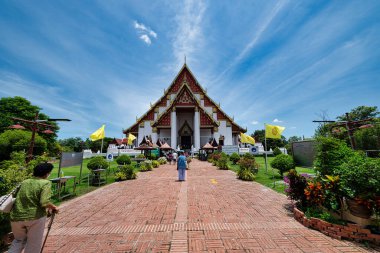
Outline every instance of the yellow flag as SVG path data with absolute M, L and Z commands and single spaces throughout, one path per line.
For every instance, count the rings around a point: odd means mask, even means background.
M 252 137 L 243 133 L 240 133 L 240 137 L 241 143 L 244 143 L 255 144 L 255 139 Z
M 285 127 L 280 126 L 270 125 L 266 124 L 265 133 L 265 137 L 268 138 L 277 139 L 281 139 L 281 135 L 282 133 L 285 129 Z
M 137 139 L 136 138 L 133 134 L 129 133 L 128 138 L 128 145 L 132 145 L 133 144 L 133 140 Z
M 93 141 L 100 140 L 98 139 L 103 139 L 105 136 L 105 125 L 101 125 L 103 126 L 90 135 L 90 139 Z

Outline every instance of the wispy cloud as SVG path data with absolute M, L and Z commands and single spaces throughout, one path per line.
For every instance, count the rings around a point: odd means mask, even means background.
M 267 17 L 263 20 L 261 22 L 253 36 L 250 40 L 249 42 L 243 49 L 236 58 L 234 58 L 232 62 L 228 65 L 226 69 L 222 71 L 220 75 L 216 78 L 216 81 L 220 81 L 221 78 L 231 69 L 235 67 L 245 58 L 260 39 L 261 37 L 266 31 L 281 10 L 286 6 L 287 2 L 286 0 L 282 1 L 278 1 L 277 3 L 266 16 Z
M 196 59 L 194 55 L 198 49 L 202 48 L 204 36 L 203 38 L 202 23 L 203 19 L 206 8 L 205 2 L 196 0 L 186 0 L 184 4 L 181 3 L 179 6 L 179 13 L 175 16 L 175 21 L 177 24 L 177 30 L 173 37 L 173 52 L 177 62 L 177 66 L 183 65 L 184 57 L 186 55 L 188 62 Z
M 251 123 L 252 125 L 256 125 L 260 122 L 256 121 L 252 121 Z
M 272 121 L 275 123 L 281 123 L 284 122 L 276 118 Z
M 143 23 L 139 23 L 136 21 L 134 21 L 134 27 L 138 32 L 140 34 L 139 38 L 145 42 L 146 44 L 150 45 L 152 42 L 151 37 L 153 38 L 157 38 L 157 33 L 150 28 L 145 26 Z
M 140 36 L 140 39 L 144 41 L 146 44 L 150 45 L 151 44 L 151 40 L 149 36 L 145 34 L 144 34 Z

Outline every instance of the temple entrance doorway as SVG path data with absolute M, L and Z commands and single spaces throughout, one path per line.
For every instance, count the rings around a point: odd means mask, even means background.
M 181 136 L 181 148 L 184 150 L 190 150 L 191 148 L 191 136 Z
M 182 150 L 186 150 L 187 151 L 191 150 L 192 143 L 192 139 L 193 131 L 186 119 L 185 121 L 181 128 L 179 129 L 178 134 L 180 138 L 180 146 Z

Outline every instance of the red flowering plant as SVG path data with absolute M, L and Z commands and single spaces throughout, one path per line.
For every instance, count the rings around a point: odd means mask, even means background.
M 306 207 L 307 205 L 307 201 L 304 192 L 305 187 L 306 189 L 308 178 L 303 175 L 298 174 L 296 170 L 290 170 L 287 176 L 284 177 L 284 182 L 286 186 L 285 191 L 289 199 L 296 201 L 296 205 L 300 208 L 302 209 Z
M 325 199 L 324 190 L 322 183 L 318 181 L 311 181 L 309 182 L 308 182 L 306 187 L 304 190 L 304 194 L 305 194 L 308 205 L 308 206 L 315 207 L 321 206 L 324 202 Z

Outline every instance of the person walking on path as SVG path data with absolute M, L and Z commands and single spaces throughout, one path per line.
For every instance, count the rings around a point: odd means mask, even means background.
M 178 154 L 175 152 L 174 151 L 173 156 L 174 166 L 176 163 L 178 158 Z
M 47 212 L 46 209 L 50 209 L 53 213 L 58 213 L 58 207 L 51 203 L 51 182 L 47 179 L 53 169 L 53 165 L 49 163 L 42 163 L 37 165 L 34 169 L 32 178 L 24 180 L 16 196 L 16 200 L 10 215 L 12 231 L 15 239 L 13 241 L 8 253 L 18 253 L 24 251 L 26 253 L 40 252 L 42 245 L 43 237 L 45 226 Z
M 180 156 L 178 157 L 177 166 L 179 181 L 185 181 L 186 171 L 187 164 L 186 157 L 185 157 L 183 152 L 180 152 Z

